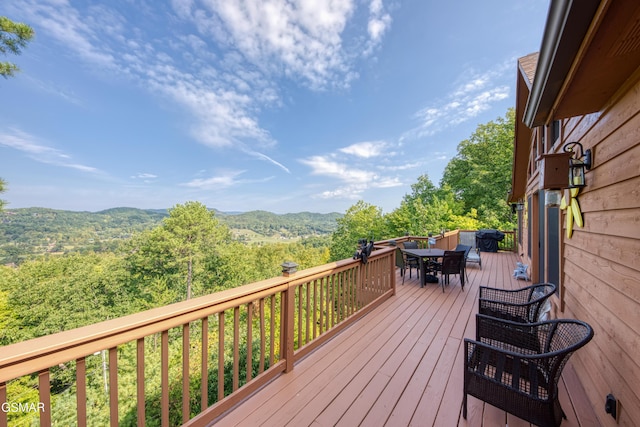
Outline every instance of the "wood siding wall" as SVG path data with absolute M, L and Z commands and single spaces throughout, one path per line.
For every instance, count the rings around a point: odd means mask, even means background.
M 575 227 L 572 238 L 566 238 L 566 214 L 561 214 L 561 252 L 560 297 L 554 301 L 559 305 L 558 317 L 583 319 L 594 327 L 595 336 L 592 342 L 574 355 L 573 363 L 603 426 L 617 426 L 616 421 L 604 410 L 606 394 L 612 393 L 620 402 L 619 425 L 632 426 L 640 420 L 640 363 L 637 353 L 640 348 L 640 76 L 638 71 L 632 81 L 608 107 L 601 112 L 564 120 L 562 124 L 561 143 L 553 147 L 555 151 L 561 150 L 563 145 L 570 141 L 578 141 L 593 152 L 593 167 L 587 174 L 587 186 L 581 190 L 578 197 L 584 220 L 584 228 Z M 537 266 L 537 209 L 534 205 L 531 235 L 526 232 L 520 252 L 532 265 Z M 538 175 L 534 172 L 529 178 L 527 200 L 535 200 L 538 187 Z M 527 257 L 528 234 L 533 241 L 531 258 Z M 544 278 L 544 272 L 534 272 L 533 279 Z

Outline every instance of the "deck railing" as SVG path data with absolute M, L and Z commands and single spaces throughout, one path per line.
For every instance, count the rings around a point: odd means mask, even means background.
M 459 229 L 430 237 L 404 236 L 396 239 L 376 242 L 376 249 L 366 264 L 354 259 L 336 262 L 124 317 L 7 346 L 0 348 L 0 427 L 19 422 L 29 425 L 39 421 L 42 426 L 55 424 L 84 426 L 97 419 L 106 420 L 112 425 L 206 425 L 278 375 L 292 370 L 295 362 L 395 294 L 395 246 L 407 240 L 419 241 L 422 247 L 453 249 L 459 241 Z M 75 395 L 75 406 L 61 405 L 60 394 Z M 505 232 L 513 242 L 512 233 Z
M 359 260 L 344 260 L 171 305 L 92 325 L 7 346 L 0 348 L 0 427 L 19 422 L 84 426 L 98 419 L 107 420 L 112 425 L 205 425 L 275 377 L 294 368 L 294 363 L 395 293 L 395 254 L 392 248 L 378 246 L 365 265 Z M 59 406 L 58 393 L 75 394 L 75 407 Z

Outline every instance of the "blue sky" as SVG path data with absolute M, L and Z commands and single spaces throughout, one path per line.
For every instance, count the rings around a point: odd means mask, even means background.
M 23 69 L 14 79 L 0 79 L 0 174 L 9 187 L 0 197 L 9 203 L 5 208 L 34 207 L 94 211 L 115 207 L 166 208 L 192 200 L 223 211 L 267 210 L 274 212 L 343 212 L 359 200 L 381 207 L 385 213 L 394 209 L 422 173 L 438 185 L 447 162 L 455 155 L 458 143 L 470 137 L 478 125 L 502 117 L 514 103 L 517 58 L 539 50 L 549 2 L 538 0 L 429 1 L 425 0 L 137 0 L 88 1 L 60 0 L 1 0 L 0 14 L 32 26 L 37 36 L 20 56 L 3 57 Z

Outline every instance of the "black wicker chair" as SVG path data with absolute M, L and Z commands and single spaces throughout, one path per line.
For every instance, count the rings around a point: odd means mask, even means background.
M 524 323 L 533 323 L 543 319 L 539 318 L 549 297 L 555 293 L 557 288 L 555 284 L 547 283 L 539 283 L 515 290 L 509 290 L 480 286 L 479 293 L 479 306 L 478 313 L 498 318 Z
M 467 396 L 471 395 L 485 402 L 538 426 L 559 426 L 565 416 L 558 398 L 558 383 L 562 371 L 572 353 L 588 343 L 593 338 L 593 329 L 586 323 L 578 320 L 560 319 L 529 324 L 513 322 L 482 315 L 476 315 L 476 340 L 465 339 L 463 418 L 467 418 Z

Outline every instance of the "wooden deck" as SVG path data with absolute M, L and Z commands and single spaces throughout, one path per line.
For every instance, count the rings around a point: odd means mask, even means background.
M 482 270 L 474 263 L 467 268 L 469 279 L 463 292 L 458 278 L 453 278 L 443 294 L 440 285 L 430 284 L 421 289 L 414 273 L 412 279 L 398 280 L 397 295 L 297 364 L 292 372 L 279 377 L 216 422 L 220 426 L 379 426 L 495 426 L 506 425 L 510 427 L 525 426 L 529 424 L 474 398 L 469 397 L 468 420 L 462 419 L 463 361 L 463 338 L 475 336 L 475 317 L 479 284 L 515 289 L 531 283 L 513 279 L 512 272 L 518 259 L 516 254 L 506 253 L 482 253 Z M 563 427 L 600 425 L 570 364 L 563 372 L 561 402 L 568 418 L 562 423 Z

